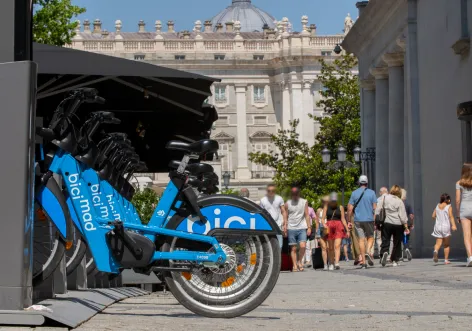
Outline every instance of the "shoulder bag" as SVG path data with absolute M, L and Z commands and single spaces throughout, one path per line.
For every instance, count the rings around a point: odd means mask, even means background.
M 381 209 L 378 215 L 375 216 L 375 225 L 378 227 L 382 226 L 384 224 L 386 217 L 385 203 L 385 199 L 386 197 L 384 196 Z

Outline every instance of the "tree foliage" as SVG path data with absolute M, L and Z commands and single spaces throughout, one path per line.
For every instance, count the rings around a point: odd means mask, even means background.
M 135 207 L 140 217 L 142 224 L 146 224 L 149 222 L 158 203 L 160 198 L 156 192 L 150 188 L 146 188 L 141 191 L 137 191 L 134 195 L 131 201 Z
M 76 16 L 85 12 L 85 8 L 73 5 L 72 6 L 71 0 L 33 0 L 34 9 L 33 20 L 33 40 L 38 43 L 62 46 L 71 42 L 71 40 L 75 34 L 75 29 L 77 26 L 77 22 L 71 20 Z
M 321 152 L 325 146 L 332 152 L 331 163 L 335 162 L 337 149 L 340 143 L 348 150 L 348 160 L 354 161 L 352 152 L 355 146 L 360 145 L 360 97 L 357 76 L 352 73 L 352 69 L 356 67 L 357 61 L 353 56 L 345 55 L 330 63 L 320 59 L 321 69 L 318 79 L 323 86 L 321 93 L 322 98 L 317 104 L 328 116 L 314 117 L 320 124 L 320 131 L 316 138 L 316 142 L 312 147 L 300 141 L 297 129 L 299 122 L 307 119 L 296 119 L 290 123 L 291 128 L 287 130 L 281 130 L 270 138 L 274 148 L 268 153 L 250 153 L 249 158 L 252 162 L 273 167 L 276 172 L 274 181 L 278 186 L 281 194 L 287 196 L 290 186 L 294 184 L 300 185 L 304 196 L 317 207 L 321 196 L 333 191 L 341 192 L 341 172 L 326 166 L 322 161 Z M 355 187 L 359 169 L 345 169 L 345 176 L 346 202 L 350 193 Z

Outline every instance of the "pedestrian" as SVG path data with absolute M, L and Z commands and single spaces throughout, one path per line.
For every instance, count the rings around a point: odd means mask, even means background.
M 350 226 L 354 226 L 356 230 L 358 238 L 358 244 L 360 252 L 357 262 L 361 264 L 362 268 L 367 269 L 367 263 L 371 266 L 373 266 L 373 255 L 371 254 L 374 238 L 374 211 L 377 205 L 377 200 L 375 192 L 367 187 L 368 183 L 368 177 L 362 174 L 359 179 L 359 188 L 352 193 L 348 207 L 348 218 L 350 222 Z M 355 218 L 351 218 L 353 214 Z
M 461 179 L 456 184 L 456 210 L 459 210 L 458 220 L 462 226 L 465 246 L 467 254 L 467 267 L 472 267 L 472 194 L 472 163 L 467 163 L 462 166 Z
M 328 243 L 326 235 L 328 233 L 326 233 L 323 215 L 324 215 L 324 210 L 325 206 L 327 206 L 329 202 L 329 196 L 324 196 L 322 199 L 322 205 L 317 211 L 317 213 L 319 224 L 317 231 L 317 237 L 319 240 L 319 244 L 321 248 L 324 266 L 323 270 L 327 271 L 329 269 L 328 264 Z
M 349 235 L 349 231 L 347 231 L 346 234 L 342 240 L 342 243 L 341 243 L 344 256 L 344 260 L 345 262 L 349 262 L 349 253 L 351 244 L 351 240 Z
M 338 205 L 338 198 L 336 193 L 332 193 L 330 196 L 330 202 L 324 207 L 323 214 L 324 225 L 327 227 L 328 231 L 327 237 L 328 243 L 328 250 L 329 270 L 339 270 L 340 268 L 339 262 L 341 253 L 341 243 L 344 236 L 349 236 L 348 227 L 345 218 L 344 208 L 342 205 Z
M 282 197 L 276 194 L 277 189 L 275 184 L 268 184 L 266 190 L 266 195 L 262 198 L 260 202 L 260 206 L 270 214 L 282 231 L 283 235 L 277 235 L 279 242 L 280 249 L 283 245 L 283 236 L 287 237 L 287 229 L 282 225 L 286 224 L 287 218 L 287 213 L 284 201 Z
M 432 217 L 435 222 L 434 230 L 433 231 L 432 236 L 436 238 L 436 243 L 434 247 L 433 260 L 436 264 L 438 261 L 438 252 L 443 245 L 444 251 L 445 264 L 450 264 L 450 261 L 448 259 L 450 251 L 450 244 L 451 230 L 456 232 L 457 228 L 454 219 L 452 208 L 450 204 L 451 200 L 449 194 L 445 193 L 441 195 L 439 204 L 438 204 L 433 212 Z
M 306 200 L 301 197 L 300 187 L 296 186 L 292 186 L 291 191 L 291 199 L 285 203 L 288 215 L 286 225 L 288 232 L 288 243 L 291 249 L 291 256 L 293 264 L 293 271 L 295 272 L 304 270 L 302 260 L 305 254 L 307 237 L 311 236 L 311 221 L 308 210 L 308 204 Z M 297 254 L 297 245 L 299 246 L 298 256 Z
M 376 215 L 379 215 L 381 210 L 384 209 L 386 217 L 384 222 L 382 225 L 382 232 L 381 263 L 384 267 L 388 261 L 388 254 L 390 246 L 390 239 L 393 235 L 393 248 L 389 258 L 395 268 L 398 264 L 399 258 L 401 255 L 401 245 L 403 233 L 409 234 L 408 223 L 407 225 L 408 219 L 404 203 L 401 199 L 401 189 L 397 184 L 391 187 L 390 194 L 385 196 L 381 203 L 378 204 L 376 210 Z
M 310 235 L 307 239 L 305 254 L 303 261 L 304 268 L 308 268 L 312 267 L 312 257 L 313 251 L 316 247 L 315 243 L 316 237 L 317 228 L 319 223 L 317 215 L 314 210 L 309 204 L 308 207 L 308 211 L 311 222 L 311 226 L 312 230 Z
M 375 224 L 374 240 L 374 244 L 370 254 L 372 254 L 374 258 L 380 258 L 380 252 L 382 240 L 381 237 L 381 228 L 380 224 Z M 388 194 L 388 188 L 386 187 L 381 187 L 379 191 L 379 196 L 377 200 L 377 206 L 380 202 L 384 197 L 384 196 Z
M 246 188 L 242 188 L 239 193 L 239 196 L 247 199 L 250 200 L 250 193 L 248 189 Z
M 412 261 L 412 255 L 410 249 L 410 240 L 411 232 L 414 228 L 414 215 L 412 206 L 411 206 L 407 200 L 407 192 L 406 190 L 402 188 L 402 196 L 401 198 L 404 203 L 406 211 L 408 218 L 408 225 L 410 232 L 409 234 L 403 236 L 402 245 L 402 252 L 404 252 L 403 256 L 405 256 L 408 261 Z

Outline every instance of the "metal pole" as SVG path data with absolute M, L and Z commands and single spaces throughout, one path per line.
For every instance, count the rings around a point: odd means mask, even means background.
M 341 178 L 342 194 L 342 205 L 344 208 L 345 198 L 345 190 L 344 175 L 345 171 L 344 163 L 342 163 L 341 166 L 342 177 Z

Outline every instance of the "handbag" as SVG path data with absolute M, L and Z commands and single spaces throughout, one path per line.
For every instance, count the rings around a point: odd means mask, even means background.
M 323 229 L 323 237 L 328 236 L 330 232 L 330 229 L 326 224 Z M 336 211 L 336 209 L 335 209 L 332 214 L 331 220 L 332 218 L 333 220 L 334 215 Z
M 376 215 L 375 220 L 375 225 L 378 227 L 382 226 L 384 224 L 386 217 L 386 211 L 384 206 L 385 204 L 385 195 L 382 204 L 382 206 L 380 211 L 379 214 Z

